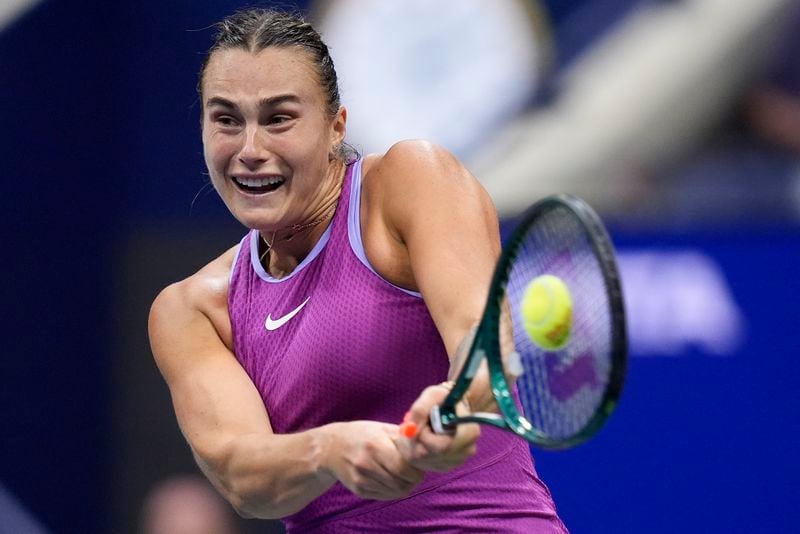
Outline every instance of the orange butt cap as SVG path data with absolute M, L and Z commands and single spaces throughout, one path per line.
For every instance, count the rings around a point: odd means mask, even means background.
M 399 430 L 402 435 L 408 438 L 414 438 L 417 434 L 418 428 L 415 422 L 407 421 L 401 424 Z

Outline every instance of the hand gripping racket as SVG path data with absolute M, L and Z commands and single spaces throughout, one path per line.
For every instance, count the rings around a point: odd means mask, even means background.
M 448 397 L 431 412 L 431 428 L 440 433 L 451 431 L 455 425 L 464 422 L 484 423 L 512 431 L 537 446 L 554 449 L 570 447 L 589 439 L 597 432 L 614 409 L 620 396 L 626 370 L 627 344 L 623 301 L 613 246 L 599 217 L 583 200 L 570 195 L 555 195 L 537 202 L 526 211 L 504 248 L 494 273 L 486 306 L 470 349 Z M 525 327 L 521 304 L 525 291 L 532 279 L 545 274 L 557 276 L 568 288 L 572 300 L 571 333 L 566 344 L 557 349 L 544 349 L 530 337 Z M 455 406 L 467 390 L 483 359 L 487 362 L 492 391 L 500 413 L 474 413 L 463 416 L 456 415 Z M 516 388 L 507 376 L 516 378 Z

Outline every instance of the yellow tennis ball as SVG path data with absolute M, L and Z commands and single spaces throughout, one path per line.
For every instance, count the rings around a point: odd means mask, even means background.
M 541 347 L 546 350 L 556 350 L 562 348 L 568 341 L 571 333 L 572 323 L 572 300 L 569 290 L 564 282 L 554 275 L 546 274 L 535 278 L 527 285 L 521 304 L 521 313 L 525 329 L 531 340 Z

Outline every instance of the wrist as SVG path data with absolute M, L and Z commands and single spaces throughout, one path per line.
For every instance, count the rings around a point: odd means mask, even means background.
M 342 423 L 332 423 L 317 428 L 311 431 L 312 437 L 312 453 L 314 469 L 317 476 L 322 482 L 334 482 L 338 480 L 335 474 L 334 456 L 340 448 L 337 444 L 337 436 Z

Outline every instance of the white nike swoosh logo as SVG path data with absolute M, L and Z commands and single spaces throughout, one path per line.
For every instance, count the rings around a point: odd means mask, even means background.
M 282 326 L 300 312 L 310 298 L 310 296 L 296 308 L 282 317 L 274 320 L 271 317 L 271 312 L 267 317 L 265 322 L 265 326 L 266 330 L 270 331 L 274 331 Z

